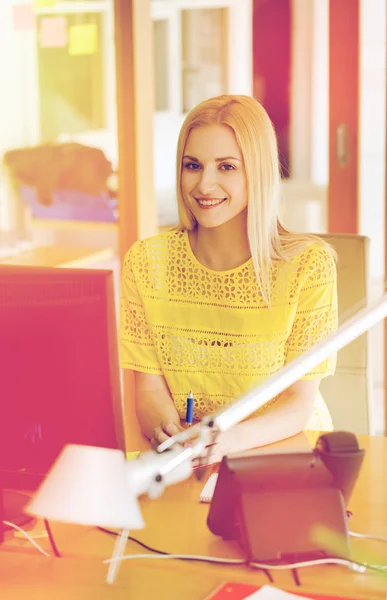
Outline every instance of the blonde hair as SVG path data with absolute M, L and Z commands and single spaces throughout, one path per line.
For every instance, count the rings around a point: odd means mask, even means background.
M 270 305 L 270 270 L 273 260 L 288 260 L 299 254 L 311 243 L 319 243 L 328 249 L 331 254 L 335 254 L 332 248 L 317 236 L 289 232 L 282 223 L 279 215 L 281 178 L 276 134 L 272 123 L 267 113 L 261 104 L 253 98 L 243 95 L 223 95 L 203 101 L 191 110 L 183 123 L 178 140 L 176 168 L 177 168 L 177 196 L 180 227 L 189 230 L 196 229 L 197 222 L 193 214 L 184 201 L 181 188 L 182 159 L 189 134 L 193 128 L 217 124 L 228 125 L 233 131 L 243 157 L 247 183 L 248 208 L 247 213 L 247 228 L 248 240 L 254 267 L 261 292 L 266 302 Z

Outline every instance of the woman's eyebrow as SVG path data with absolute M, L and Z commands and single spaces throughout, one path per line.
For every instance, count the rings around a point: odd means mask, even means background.
M 183 159 L 187 159 L 197 162 L 201 162 L 198 159 L 192 156 L 186 155 L 185 156 L 184 154 Z
M 233 160 L 241 161 L 242 160 L 236 157 L 230 156 L 226 156 L 228 157 L 216 158 L 215 161 L 217 162 L 221 162 L 223 161 L 232 159 Z
M 226 160 L 230 160 L 230 159 L 239 161 L 240 163 L 241 161 L 241 159 L 231 156 L 229 156 L 227 157 L 216 158 L 215 161 L 216 162 L 221 162 Z M 201 162 L 197 158 L 192 156 L 186 155 L 185 156 L 184 154 L 183 159 L 187 159 L 192 160 L 197 162 Z

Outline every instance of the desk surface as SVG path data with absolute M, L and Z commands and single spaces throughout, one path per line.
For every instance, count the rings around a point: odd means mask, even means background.
M 25 541 L 12 539 L 6 541 L 0 554 L 0 592 L 6 591 L 15 594 L 3 597 L 22 598 L 28 584 L 28 598 L 63 598 L 95 600 L 102 598 L 143 598 L 200 600 L 222 581 L 243 581 L 262 585 L 267 582 L 264 574 L 243 567 L 193 562 L 184 562 L 167 559 L 138 560 L 122 562 L 115 586 L 108 590 L 104 580 L 107 568 L 100 559 L 109 557 L 113 551 L 114 538 L 94 528 L 73 526 L 54 523 L 52 527 L 55 539 L 65 558 L 59 559 L 41 557 Z M 193 554 L 232 558 L 241 558 L 241 552 L 237 544 L 223 541 L 212 535 L 205 524 L 209 506 L 197 502 L 203 483 L 192 477 L 189 481 L 168 488 L 158 500 L 142 499 L 141 505 L 146 525 L 144 530 L 131 533 L 134 537 L 157 549 L 172 553 Z M 352 531 L 387 537 L 387 438 L 359 436 L 360 443 L 366 448 L 366 457 L 350 505 L 353 515 L 349 525 Z M 366 599 L 386 599 L 387 578 L 381 579 L 378 575 L 353 573 L 343 566 L 319 566 L 299 570 L 303 593 L 314 592 L 337 594 Z M 273 571 L 276 586 L 296 591 L 290 571 Z M 356 539 L 353 543 L 359 547 L 378 550 L 387 563 L 387 547 L 379 543 Z M 129 554 L 147 553 L 142 548 L 130 541 L 126 549 Z M 41 539 L 40 543 L 46 550 L 50 549 L 47 540 Z M 313 446 L 317 435 L 312 433 L 311 440 Z
M 114 253 L 112 248 L 103 248 L 99 249 L 91 248 L 67 247 L 48 246 L 40 246 L 6 257 L 0 258 L 0 264 L 7 264 L 29 266 L 66 267 L 88 267 L 98 262 L 112 258 Z

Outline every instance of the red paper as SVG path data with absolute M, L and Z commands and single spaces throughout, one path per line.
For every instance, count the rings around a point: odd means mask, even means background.
M 208 596 L 204 600 L 242 600 L 244 599 L 260 588 L 255 585 L 240 583 L 227 582 L 223 584 Z
M 252 584 L 248 584 L 232 582 L 226 582 L 212 592 L 203 600 L 243 600 L 254 592 L 259 590 L 261 587 Z M 350 600 L 349 597 L 318 595 L 303 591 L 304 592 L 298 591 L 290 591 L 288 592 L 299 596 L 309 598 L 315 600 Z

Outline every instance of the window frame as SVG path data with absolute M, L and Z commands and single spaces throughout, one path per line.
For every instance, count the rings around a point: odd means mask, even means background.
M 182 71 L 182 49 L 181 38 L 182 34 L 181 19 L 181 11 L 186 10 L 215 9 L 226 9 L 228 26 L 227 39 L 227 56 L 226 60 L 227 68 L 226 77 L 228 92 L 236 86 L 237 79 L 230 50 L 235 37 L 235 31 L 233 15 L 239 10 L 242 2 L 252 10 L 252 0 L 151 0 L 151 12 L 152 20 L 168 20 L 168 64 L 167 68 L 168 78 L 168 88 L 170 103 L 169 111 L 156 111 L 155 115 L 168 114 L 181 117 L 187 114 L 183 112 Z M 252 93 L 252 67 L 251 70 L 251 84 L 247 85 L 250 89 L 240 93 Z
M 40 17 L 45 17 L 61 15 L 94 14 L 99 14 L 101 18 L 102 34 L 102 69 L 101 78 L 103 82 L 101 99 L 103 106 L 103 116 L 105 124 L 104 128 L 97 128 L 89 131 L 96 131 L 115 130 L 116 126 L 116 95 L 115 72 L 114 26 L 114 0 L 106 0 L 78 1 L 70 0 L 65 2 L 59 1 L 51 7 L 42 7 L 35 9 L 36 15 Z M 40 91 L 38 85 L 37 94 L 38 105 L 36 109 L 40 115 Z M 41 139 L 41 126 L 39 122 L 39 136 Z M 38 75 L 38 63 L 35 68 Z M 82 135 L 83 131 L 79 133 L 74 135 Z

